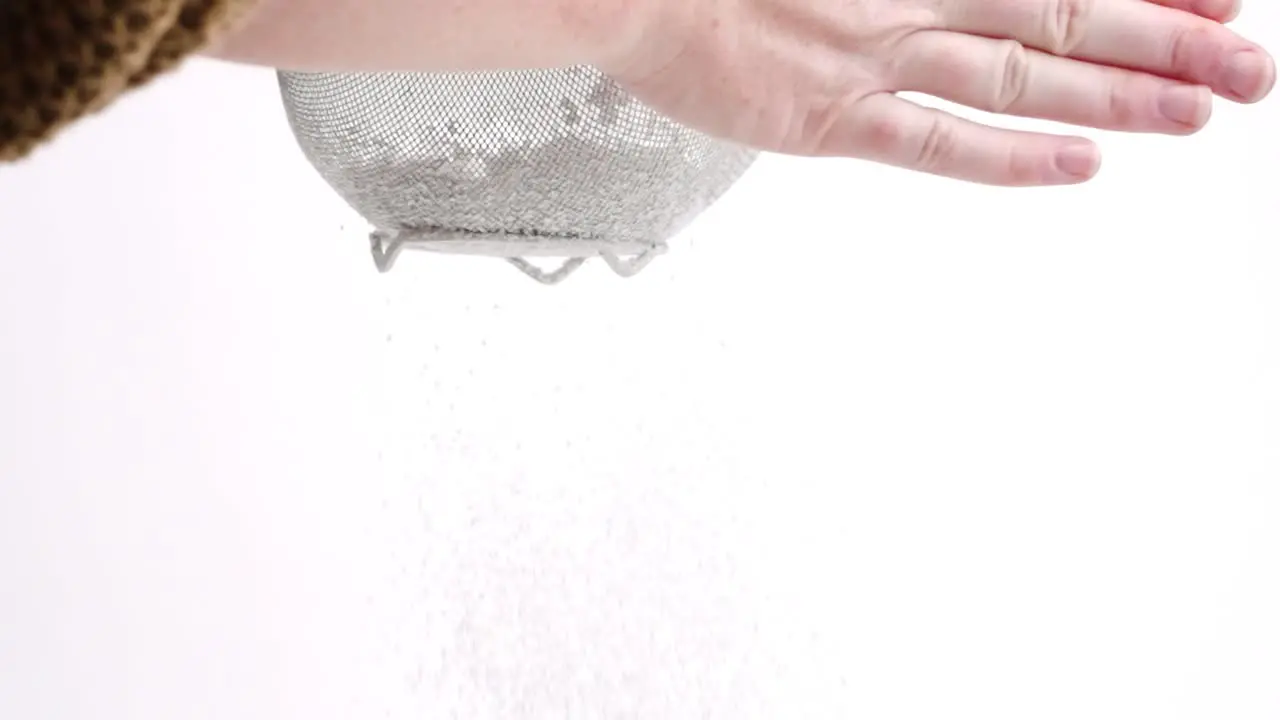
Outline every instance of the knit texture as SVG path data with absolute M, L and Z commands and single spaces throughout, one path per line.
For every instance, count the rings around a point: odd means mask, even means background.
M 202 48 L 240 16 L 254 0 L 3 0 L 0 4 L 0 163 L 22 159 L 70 124 L 109 105 L 122 94 L 171 69 Z

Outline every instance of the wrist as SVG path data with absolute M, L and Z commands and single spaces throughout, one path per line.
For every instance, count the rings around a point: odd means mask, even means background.
M 650 40 L 666 6 L 689 0 L 258 0 L 252 14 L 234 33 L 222 38 L 211 54 L 227 59 L 298 70 L 371 71 L 424 71 L 527 69 L 591 64 L 602 69 L 626 66 Z

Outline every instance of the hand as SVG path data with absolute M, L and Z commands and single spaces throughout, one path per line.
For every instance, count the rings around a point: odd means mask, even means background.
M 765 150 L 791 154 L 860 158 L 970 181 L 1008 186 L 1068 184 L 1087 180 L 1096 173 L 1101 159 L 1097 147 L 1086 139 L 997 129 L 909 102 L 894 93 L 917 92 L 994 113 L 1039 118 L 1101 129 L 1183 135 L 1202 128 L 1210 116 L 1213 93 L 1242 104 L 1260 101 L 1275 85 L 1275 64 L 1266 52 L 1223 26 L 1239 12 L 1234 0 L 671 0 L 653 0 L 665 5 L 653 32 L 609 73 L 643 101 L 692 127 Z

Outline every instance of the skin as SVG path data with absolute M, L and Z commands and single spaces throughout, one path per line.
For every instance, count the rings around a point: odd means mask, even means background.
M 905 100 L 898 92 L 922 93 L 992 113 L 1046 119 L 1082 127 L 1175 135 L 1190 135 L 1209 122 L 1214 95 L 1238 103 L 1258 103 L 1276 83 L 1276 65 L 1266 51 L 1226 27 L 1241 12 L 1237 0 L 266 0 L 242 30 L 214 52 L 224 58 L 294 69 L 435 71 L 597 65 L 646 103 L 691 127 L 768 151 L 798 155 L 858 158 L 973 182 L 1010 186 L 1072 185 L 1093 178 L 1101 164 L 1098 146 L 1081 137 L 1012 131 L 973 122 Z

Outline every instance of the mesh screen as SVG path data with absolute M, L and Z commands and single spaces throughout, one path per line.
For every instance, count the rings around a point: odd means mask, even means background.
M 617 259 L 629 255 L 650 256 L 728 189 L 754 161 L 756 152 L 692 131 L 647 108 L 593 68 L 578 67 L 554 70 L 415 74 L 280 73 L 279 79 L 289 121 L 305 155 L 335 191 L 374 226 L 375 256 L 385 271 L 402 247 L 506 257 L 554 256 L 571 259 L 560 276 L 544 275 L 538 279 L 554 281 L 576 268 L 584 258 L 603 256 L 623 275 L 638 269 Z M 538 278 L 540 272 L 530 263 L 516 260 L 517 267 Z

